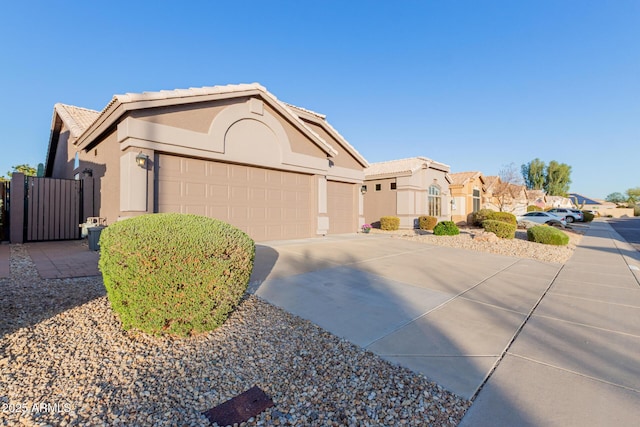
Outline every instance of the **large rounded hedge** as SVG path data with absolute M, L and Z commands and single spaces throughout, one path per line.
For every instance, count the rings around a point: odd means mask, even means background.
M 456 235 L 460 234 L 458 226 L 452 221 L 443 221 L 437 223 L 433 231 L 435 235 Z
M 514 227 L 517 223 L 517 220 L 515 215 L 511 213 L 507 212 L 491 212 L 486 215 L 486 220 L 499 221 L 514 225 Z
M 545 225 L 539 225 L 527 229 L 528 240 L 534 242 L 545 244 L 556 245 L 561 246 L 569 244 L 569 236 L 565 233 L 553 227 Z
M 123 220 L 104 229 L 101 234 L 99 266 L 112 308 L 118 314 L 125 330 L 133 328 L 156 335 L 173 335 L 184 336 L 214 329 L 222 324 L 237 305 L 245 292 L 253 266 L 255 247 L 253 240 L 241 230 L 221 221 L 201 216 L 169 213 L 145 215 Z
M 482 226 L 485 231 L 494 233 L 497 236 L 501 238 L 512 239 L 515 237 L 516 225 L 501 221 L 497 220 L 486 220 L 482 222 Z

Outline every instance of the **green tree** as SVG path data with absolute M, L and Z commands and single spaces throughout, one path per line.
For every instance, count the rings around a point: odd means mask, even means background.
M 569 186 L 571 182 L 570 176 L 572 167 L 564 163 L 560 163 L 554 160 L 549 162 L 546 171 L 544 189 L 547 194 L 553 196 L 566 196 L 569 190 Z
M 635 205 L 640 199 L 640 187 L 633 187 L 635 188 L 631 188 L 626 191 L 626 195 L 628 196 L 627 202 L 630 204 L 634 204 Z
M 609 202 L 619 204 L 627 201 L 627 197 L 621 193 L 619 192 L 614 192 L 606 196 L 605 200 Z
M 536 158 L 528 163 L 521 166 L 521 170 L 524 181 L 527 189 L 535 189 L 539 190 L 544 188 L 545 182 L 545 177 L 546 167 L 545 162 L 541 161 L 540 159 Z
M 26 164 L 22 164 L 20 165 L 12 166 L 13 170 L 7 173 L 9 177 L 9 179 L 12 177 L 13 173 L 22 173 L 27 176 L 36 176 L 37 174 L 37 169 L 34 167 L 30 165 Z

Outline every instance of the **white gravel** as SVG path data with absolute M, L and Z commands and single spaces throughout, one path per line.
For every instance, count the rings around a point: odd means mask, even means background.
M 225 324 L 215 331 L 187 339 L 160 338 L 123 332 L 109 305 L 100 277 L 41 280 L 22 245 L 12 245 L 12 277 L 0 281 L 0 426 L 124 425 L 206 426 L 209 421 L 200 413 L 258 384 L 276 404 L 245 425 L 356 426 L 406 425 L 415 426 L 457 425 L 470 403 L 450 393 L 420 375 L 388 363 L 373 354 L 334 336 L 307 321 L 291 315 L 253 296 L 248 296 Z

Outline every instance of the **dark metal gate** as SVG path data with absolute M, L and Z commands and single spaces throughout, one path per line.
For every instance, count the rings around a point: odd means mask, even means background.
M 25 177 L 25 241 L 71 240 L 81 238 L 79 226 L 82 221 L 82 181 L 76 180 L 35 177 Z
M 9 240 L 9 232 L 10 228 L 9 219 L 9 201 L 10 181 L 0 181 L 0 242 L 2 241 Z

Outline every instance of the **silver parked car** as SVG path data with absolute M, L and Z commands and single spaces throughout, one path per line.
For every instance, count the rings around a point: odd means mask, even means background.
M 567 223 L 566 217 L 562 216 L 558 216 L 554 214 L 549 212 L 539 211 L 533 211 L 520 216 L 516 217 L 518 223 L 526 221 L 554 226 L 560 226 L 565 227 Z
M 566 216 L 566 223 L 571 223 L 575 221 L 580 221 L 580 222 L 584 221 L 584 217 L 583 213 L 579 210 L 575 209 L 563 208 L 554 208 L 547 211 L 559 216 Z

